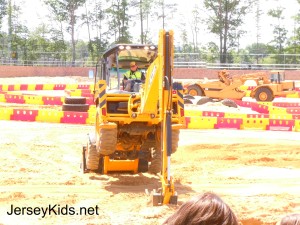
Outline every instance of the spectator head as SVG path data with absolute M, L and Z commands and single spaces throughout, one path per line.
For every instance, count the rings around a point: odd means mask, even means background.
M 287 215 L 284 217 L 282 219 L 280 223 L 276 223 L 279 225 L 300 225 L 300 214 L 298 214 L 294 213 L 296 214 L 291 214 Z
M 168 225 L 188 225 L 186 224 L 193 225 L 238 225 L 239 223 L 236 216 L 231 209 L 220 197 L 213 193 L 208 192 L 201 195 L 194 197 L 190 200 L 181 205 L 179 209 L 168 218 L 163 224 Z

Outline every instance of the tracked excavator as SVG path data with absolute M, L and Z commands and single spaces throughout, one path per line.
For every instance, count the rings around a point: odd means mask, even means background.
M 177 196 L 174 186 L 173 179 L 170 172 L 171 156 L 177 150 L 179 138 L 180 129 L 185 127 L 184 114 L 183 88 L 181 83 L 173 81 L 173 31 L 160 30 L 158 47 L 154 45 L 126 44 L 119 44 L 112 47 L 103 54 L 96 69 L 94 97 L 96 108 L 95 131 L 94 135 L 89 135 L 87 144 L 83 146 L 82 159 L 82 168 L 84 173 L 94 171 L 101 174 L 118 173 L 131 173 L 148 172 L 160 175 L 161 187 L 152 193 L 153 205 L 172 204 L 177 204 Z M 128 70 L 131 61 L 136 62 L 140 69 L 145 75 L 145 82 L 133 79 L 130 91 L 124 90 L 123 73 Z

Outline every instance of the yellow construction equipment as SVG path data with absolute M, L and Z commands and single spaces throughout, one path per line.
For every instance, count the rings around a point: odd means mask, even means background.
M 174 56 L 173 37 L 173 31 L 162 30 L 159 34 L 159 41 L 158 46 L 151 45 L 119 44 L 114 46 L 106 51 L 101 58 L 96 70 L 94 95 L 96 107 L 95 135 L 90 135 L 87 145 L 83 147 L 83 158 L 82 167 L 84 172 L 96 171 L 102 174 L 107 174 L 111 172 L 129 172 L 133 173 L 146 172 L 160 174 L 162 187 L 153 194 L 153 204 L 158 205 L 170 203 L 177 204 L 177 195 L 174 188 L 174 184 L 170 172 L 171 154 L 177 151 L 180 129 L 185 127 L 184 114 L 183 88 L 181 83 L 173 81 L 173 60 Z M 145 75 L 145 83 L 132 79 L 132 91 L 124 91 L 122 74 L 129 69 L 129 64 L 134 60 Z
M 189 82 L 184 85 L 184 93 L 192 96 L 206 96 L 211 98 L 220 100 L 225 99 L 236 99 L 240 100 L 247 95 L 245 91 L 240 90 L 240 87 L 246 83 L 244 82 L 252 80 L 255 81 L 256 87 L 251 91 L 250 96 L 258 101 L 267 102 L 273 101 L 276 96 L 283 96 L 283 95 L 295 93 L 294 89 L 295 85 L 294 81 L 285 81 L 284 75 L 284 71 L 270 71 L 270 76 L 266 73 L 262 72 L 248 74 L 236 75 L 231 77 L 228 71 L 224 70 L 218 72 L 218 80 L 212 80 L 201 82 Z

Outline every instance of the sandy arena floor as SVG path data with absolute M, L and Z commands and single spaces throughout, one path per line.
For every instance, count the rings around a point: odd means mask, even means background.
M 145 189 L 151 189 L 160 187 L 159 178 L 155 175 L 144 173 L 134 175 L 124 174 L 100 175 L 95 173 L 81 174 L 80 167 L 82 145 L 86 142 L 88 133 L 93 132 L 93 127 L 86 125 L 54 124 L 32 122 L 0 121 L 0 149 L 1 153 L 0 176 L 0 224 L 97 224 L 128 225 L 159 225 L 180 206 L 166 205 L 155 208 L 148 203 L 149 198 L 145 193 Z M 180 137 L 179 149 L 172 157 L 172 173 L 175 179 L 175 186 L 179 196 L 179 205 L 193 196 L 206 191 L 212 191 L 220 195 L 234 210 L 244 225 L 274 225 L 286 214 L 300 212 L 300 132 L 217 130 L 181 130 Z M 19 214 L 18 207 L 37 207 L 34 215 L 9 215 L 12 204 Z M 54 208 L 51 214 L 44 215 L 40 210 L 44 210 L 50 205 Z M 78 215 L 81 207 L 89 208 L 89 215 Z M 33 82 L 27 81 L 26 83 L 43 83 L 44 79 Z M 76 215 L 63 215 L 67 212 L 71 213 L 73 209 Z M 55 215 L 53 211 L 60 212 L 60 215 Z

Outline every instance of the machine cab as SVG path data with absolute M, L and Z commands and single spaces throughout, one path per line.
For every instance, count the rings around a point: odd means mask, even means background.
M 124 90 L 123 74 L 130 70 L 130 62 L 134 61 L 138 65 L 138 69 L 141 73 L 145 73 L 147 69 L 157 56 L 157 46 L 151 45 L 117 44 L 105 52 L 99 62 L 96 71 L 96 82 L 99 80 L 105 80 L 107 85 L 107 90 L 116 91 Z M 136 87 L 140 85 L 136 85 L 132 91 L 137 91 L 140 89 Z
M 270 79 L 271 83 L 282 83 L 280 82 L 285 81 L 285 76 L 284 71 L 275 70 L 271 70 L 273 71 L 270 71 Z

